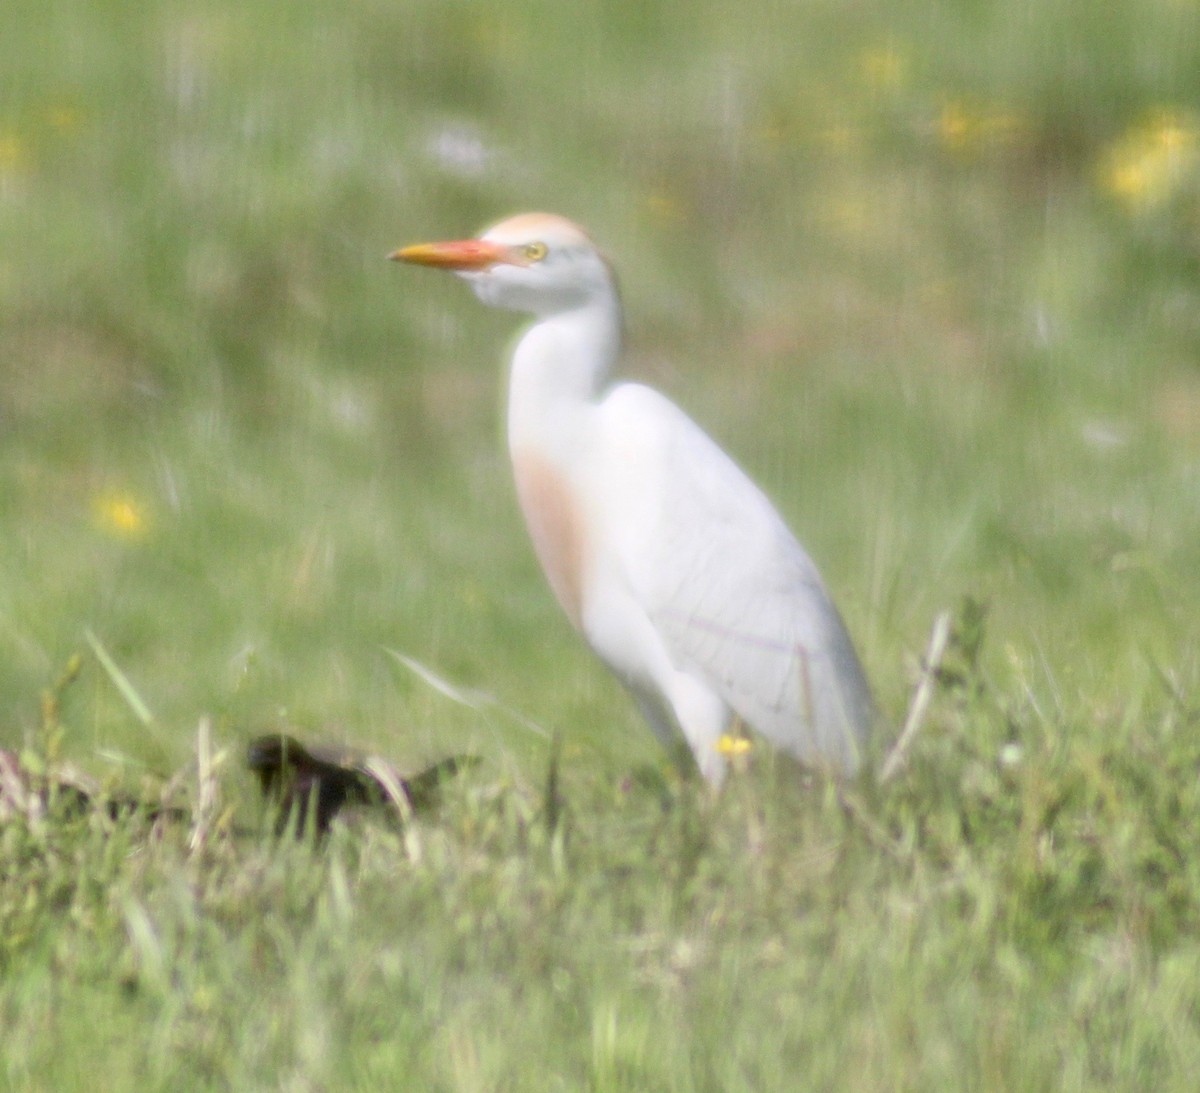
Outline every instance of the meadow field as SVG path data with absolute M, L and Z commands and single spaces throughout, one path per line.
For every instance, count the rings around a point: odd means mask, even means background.
M 1200 1067 L 1200 5 L 1194 0 L 798 3 L 402 0 L 5 1 L 0 14 L 0 743 L 31 773 L 76 768 L 106 789 L 184 810 L 181 823 L 52 807 L 0 819 L 0 1089 L 574 1091 L 1193 1090 Z M 516 509 L 502 434 L 503 357 L 519 321 L 482 307 L 454 279 L 386 262 L 396 245 L 465 235 L 527 208 L 560 212 L 586 225 L 619 269 L 628 318 L 625 372 L 665 390 L 761 482 L 817 561 L 855 637 L 885 717 L 875 767 L 899 732 L 935 618 L 948 610 L 956 626 L 927 716 L 898 777 L 832 786 L 753 747 L 718 798 L 673 768 L 623 692 L 578 642 L 543 584 Z M 413 770 L 452 754 L 479 758 L 406 825 L 384 811 L 346 816 L 324 840 L 279 838 L 243 760 L 248 740 L 275 730 L 371 750 Z

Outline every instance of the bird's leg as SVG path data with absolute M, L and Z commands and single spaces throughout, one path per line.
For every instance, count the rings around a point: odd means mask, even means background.
M 721 786 L 727 773 L 727 764 L 719 743 L 731 724 L 732 712 L 719 696 L 686 672 L 676 672 L 669 682 L 667 694 L 677 722 L 690 747 L 696 765 L 707 782 L 717 789 Z
M 669 706 L 656 694 L 630 688 L 638 708 L 680 772 L 686 774 L 697 770 L 713 788 L 720 788 L 726 773 L 726 762 L 718 746 L 729 723 L 729 712 L 722 702 L 684 673 L 677 673 L 668 694 Z

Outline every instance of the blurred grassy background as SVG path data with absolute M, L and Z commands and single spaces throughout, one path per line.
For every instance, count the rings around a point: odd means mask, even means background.
M 1196 699 L 1200 570 L 1200 6 L 1192 0 L 1017 3 L 464 3 L 5 0 L 0 33 L 0 747 L 35 739 L 42 694 L 92 630 L 155 714 L 144 726 L 90 655 L 61 712 L 66 755 L 99 774 L 182 768 L 204 713 L 235 757 L 247 736 L 281 722 L 413 760 L 470 749 L 488 760 L 446 818 L 401 839 L 370 832 L 314 860 L 237 844 L 206 858 L 138 844 L 128 832 L 2 832 L 0 1023 L 11 1076 L 40 1088 L 94 1087 L 98 1052 L 110 1087 L 329 1088 L 484 1088 L 637 1088 L 832 1088 L 1161 1088 L 1196 1071 Z M 709 811 L 630 790 L 625 775 L 663 758 L 624 696 L 571 637 L 537 571 L 516 513 L 500 433 L 501 361 L 514 319 L 479 307 L 459 285 L 384 261 L 397 244 L 465 235 L 511 211 L 553 209 L 585 223 L 618 264 L 628 309 L 628 369 L 676 398 L 767 487 L 827 575 L 891 720 L 900 719 L 932 618 L 967 594 L 989 605 L 981 689 L 937 703 L 906 779 L 856 817 L 822 794 L 765 803 L 737 788 Z M 565 735 L 562 777 L 576 835 L 545 846 L 528 789 L 545 772 L 546 740 L 507 715 L 459 708 L 398 669 L 385 648 L 399 649 Z
M 1200 318 L 1196 4 L 1150 0 L 1101 11 L 1083 1 L 1020 5 L 640 4 L 290 3 L 285 10 L 217 2 L 86 5 L 13 1 L 3 11 L 0 119 L 0 496 L 8 545 L 0 561 L 0 739 L 12 742 L 36 720 L 37 694 L 92 626 L 159 715 L 155 760 L 178 760 L 199 712 L 221 713 L 234 733 L 278 715 L 417 750 L 441 747 L 446 713 L 398 676 L 379 646 L 396 646 L 585 739 L 601 749 L 650 749 L 618 694 L 568 641 L 518 527 L 496 422 L 509 317 L 485 313 L 456 286 L 385 265 L 397 243 L 464 234 L 522 207 L 557 210 L 586 223 L 618 263 L 629 310 L 629 370 L 673 394 L 765 483 L 827 573 L 893 718 L 904 707 L 905 666 L 937 609 L 970 592 L 993 606 L 996 668 L 1106 710 L 1156 666 L 1194 680 L 1200 549 Z M 94 745 L 138 752 L 147 744 L 102 683 L 84 699 Z

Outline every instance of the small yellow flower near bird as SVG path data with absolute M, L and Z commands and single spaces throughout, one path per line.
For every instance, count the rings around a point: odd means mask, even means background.
M 132 540 L 143 538 L 149 530 L 149 520 L 145 507 L 131 495 L 121 492 L 112 491 L 103 493 L 96 497 L 93 503 L 93 515 L 96 526 L 103 532 L 117 538 Z
M 716 746 L 718 753 L 727 758 L 732 758 L 749 753 L 752 748 L 752 742 L 745 737 L 732 735 L 727 733 L 722 735 L 718 740 Z

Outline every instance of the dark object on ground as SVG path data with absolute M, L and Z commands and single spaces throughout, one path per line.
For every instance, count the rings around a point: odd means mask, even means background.
M 293 824 L 298 834 L 306 829 L 310 806 L 314 806 L 313 821 L 316 832 L 324 833 L 340 810 L 347 805 L 383 805 L 391 801 L 401 815 L 431 806 L 443 781 L 477 760 L 473 756 L 452 756 L 412 775 L 404 775 L 387 760 L 333 747 L 306 746 L 287 734 L 277 733 L 257 737 L 247 747 L 247 766 L 257 774 L 264 794 L 280 804 L 278 828 L 281 832 Z

